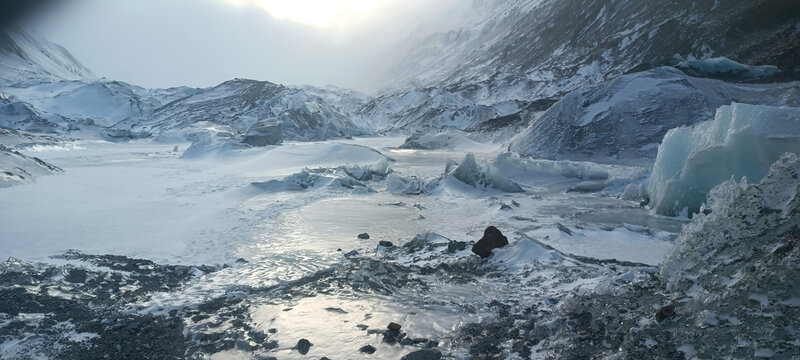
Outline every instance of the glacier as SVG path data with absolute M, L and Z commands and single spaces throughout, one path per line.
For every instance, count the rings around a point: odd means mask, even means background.
M 762 106 L 735 103 L 718 109 L 714 120 L 698 124 L 692 127 L 680 127 L 669 131 L 660 146 L 648 187 L 651 200 L 651 206 L 656 213 L 671 216 L 682 215 L 686 216 L 699 212 L 710 189 L 730 178 L 739 179 L 746 177 L 747 181 L 758 182 L 766 175 L 771 164 L 785 152 L 800 153 L 800 108 Z
M 564 97 L 541 116 L 531 119 L 530 125 L 508 143 L 511 151 L 527 157 L 555 160 L 570 160 L 637 165 L 650 165 L 656 156 L 657 146 L 669 129 L 713 119 L 717 107 L 735 102 L 779 106 L 800 106 L 800 83 L 794 82 L 770 84 L 735 84 L 712 79 L 691 77 L 674 68 L 662 67 L 655 69 L 621 76 L 612 80 L 572 92 Z

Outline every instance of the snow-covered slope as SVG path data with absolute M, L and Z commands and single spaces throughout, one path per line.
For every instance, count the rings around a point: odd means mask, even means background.
M 532 120 L 528 128 L 511 141 L 510 149 L 524 156 L 556 160 L 586 160 L 604 163 L 649 163 L 656 157 L 658 145 L 669 129 L 713 119 L 717 107 L 735 102 L 755 104 L 800 106 L 800 83 L 796 82 L 777 84 L 732 84 L 718 80 L 690 77 L 673 68 L 663 67 L 627 75 L 570 93 L 553 106 L 540 117 Z
M 15 185 L 33 182 L 38 177 L 60 172 L 64 171 L 58 167 L 48 163 L 35 157 L 30 157 L 8 148 L 0 144 L 0 188 L 13 186 Z
M 63 80 L 83 80 L 94 79 L 95 75 L 78 61 L 64 48 L 48 41 L 42 37 L 19 29 L 0 30 L 0 87 L 9 86 L 22 83 L 49 82 Z
M 800 62 L 792 54 L 793 47 L 787 41 L 798 37 L 797 23 L 800 19 L 800 5 L 790 0 L 759 0 L 744 2 L 730 2 L 714 0 L 638 1 L 615 1 L 594 0 L 577 2 L 550 0 L 509 0 L 505 1 L 474 1 L 472 12 L 461 25 L 447 32 L 433 34 L 417 41 L 392 72 L 393 78 L 400 87 L 453 86 L 457 92 L 464 92 L 478 86 L 494 94 L 504 93 L 506 98 L 538 98 L 552 96 L 588 84 L 620 75 L 636 67 L 665 63 L 675 54 L 706 56 L 727 56 L 740 62 L 762 64 L 759 60 L 774 52 L 784 52 L 769 64 L 781 63 L 784 71 L 797 69 Z M 783 45 L 781 49 L 770 49 L 775 44 Z M 751 43 L 761 42 L 758 47 Z
M 234 79 L 211 88 L 204 89 L 190 96 L 174 101 L 155 110 L 148 121 L 130 125 L 135 129 L 143 128 L 154 133 L 198 127 L 208 127 L 208 124 L 227 126 L 236 133 L 246 133 L 252 126 L 261 127 L 280 124 L 283 139 L 302 140 L 318 140 L 364 134 L 370 132 L 366 126 L 360 126 L 346 115 L 346 109 L 353 107 L 352 102 L 358 99 L 344 96 L 340 93 L 327 94 L 347 99 L 342 106 L 335 106 L 328 103 L 321 97 L 313 95 L 305 90 L 292 88 L 268 82 L 243 79 Z M 320 88 L 313 91 L 319 94 Z
M 512 101 L 526 102 L 559 97 L 572 91 L 635 71 L 647 70 L 658 65 L 670 65 L 676 53 L 692 59 L 723 56 L 751 65 L 778 65 L 785 78 L 798 78 L 800 63 L 796 54 L 800 46 L 800 5 L 790 0 L 760 0 L 744 2 L 711 0 L 641 1 L 614 1 L 595 0 L 575 2 L 551 0 L 507 0 L 503 1 L 474 1 L 471 12 L 452 30 L 411 40 L 406 54 L 388 74 L 388 87 L 364 109 L 363 116 L 373 118 L 378 126 L 412 129 L 426 126 L 463 128 L 478 121 L 510 114 L 495 110 L 497 104 Z M 753 71 L 746 78 L 775 75 L 774 71 Z M 720 75 L 694 71 L 693 75 Z

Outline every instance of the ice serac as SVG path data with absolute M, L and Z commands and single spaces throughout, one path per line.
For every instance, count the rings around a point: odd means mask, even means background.
M 650 165 L 656 156 L 658 145 L 669 129 L 713 119 L 717 107 L 735 102 L 779 106 L 800 106 L 800 83 L 796 82 L 773 84 L 734 84 L 712 79 L 691 77 L 672 67 L 662 67 L 651 70 L 630 74 L 568 94 L 541 116 L 532 120 L 530 126 L 510 141 L 510 149 L 522 156 L 555 160 L 573 160 L 636 165 Z
M 738 179 L 745 177 L 751 182 L 759 182 L 767 173 L 771 164 L 785 152 L 800 153 L 800 108 L 760 106 L 735 103 L 719 108 L 713 121 L 704 122 L 691 127 L 681 127 L 669 131 L 659 149 L 648 188 L 652 208 L 659 214 L 671 216 L 692 214 L 699 211 L 709 191 L 715 186 L 731 178 Z

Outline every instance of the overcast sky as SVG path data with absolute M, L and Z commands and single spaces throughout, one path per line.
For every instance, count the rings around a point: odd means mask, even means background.
M 377 80 L 388 65 L 400 55 L 396 51 L 412 33 L 428 32 L 447 28 L 468 4 L 468 0 L 70 0 L 51 7 L 31 21 L 29 27 L 66 48 L 97 75 L 115 80 L 120 80 L 147 87 L 164 87 L 184 85 L 196 87 L 211 86 L 236 77 L 263 80 L 286 84 L 336 85 L 368 92 L 380 86 Z

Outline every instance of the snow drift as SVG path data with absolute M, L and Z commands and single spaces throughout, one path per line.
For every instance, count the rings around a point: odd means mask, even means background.
M 738 179 L 745 177 L 750 181 L 758 182 L 766 175 L 771 164 L 786 152 L 800 153 L 800 108 L 759 106 L 734 103 L 719 109 L 714 120 L 689 127 L 677 128 L 669 131 L 659 149 L 648 188 L 653 209 L 659 214 L 673 216 L 681 214 L 690 215 L 699 211 L 708 191 L 715 186 L 732 177 Z

